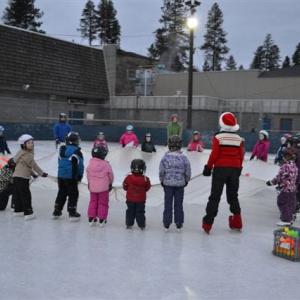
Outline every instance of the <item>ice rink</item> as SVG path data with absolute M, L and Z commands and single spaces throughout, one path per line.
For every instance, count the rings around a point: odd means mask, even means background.
M 192 165 L 193 178 L 185 190 L 185 222 L 183 231 L 179 233 L 172 227 L 170 232 L 165 233 L 162 226 L 163 192 L 158 180 L 158 164 L 167 147 L 158 147 L 158 152 L 154 154 L 146 154 L 134 149 L 122 149 L 118 144 L 110 144 L 110 151 L 108 157 L 115 174 L 114 188 L 110 195 L 110 206 L 108 222 L 105 228 L 89 227 L 86 216 L 89 196 L 85 178 L 80 185 L 80 195 L 78 210 L 82 215 L 80 222 L 72 223 L 68 221 L 66 212 L 61 220 L 51 220 L 57 189 L 55 180 L 57 164 L 57 153 L 52 142 L 36 141 L 36 159 L 41 167 L 52 176 L 48 178 L 39 178 L 32 183 L 33 207 L 37 216 L 35 220 L 25 222 L 22 217 L 14 217 L 9 209 L 0 213 L 0 299 L 154 299 L 182 300 L 187 299 L 299 299 L 300 264 L 272 256 L 273 232 L 279 219 L 279 212 L 276 205 L 276 193 L 274 188 L 265 186 L 265 181 L 271 179 L 276 175 L 278 168 L 271 163 L 251 161 L 246 157 L 240 187 L 240 199 L 244 224 L 243 233 L 231 232 L 228 227 L 229 210 L 225 198 L 221 201 L 219 213 L 210 236 L 202 232 L 201 223 L 210 189 L 211 178 L 200 176 L 209 153 L 187 153 Z M 143 158 L 147 165 L 146 175 L 150 177 L 153 187 L 148 193 L 146 213 L 147 227 L 143 232 L 137 228 L 125 230 L 125 194 L 121 188 L 121 184 L 129 169 L 130 161 L 134 158 Z M 86 166 L 90 155 L 92 143 L 83 142 L 82 146 Z M 15 153 L 19 146 L 14 142 L 9 142 L 10 149 Z M 296 221 L 295 226 L 300 226 L 300 222 Z

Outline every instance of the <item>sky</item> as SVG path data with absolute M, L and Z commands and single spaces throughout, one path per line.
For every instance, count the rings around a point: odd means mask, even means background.
M 238 65 L 243 64 L 247 69 L 253 58 L 253 54 L 257 47 L 262 44 L 267 33 L 271 33 L 274 41 L 280 48 L 282 61 L 286 55 L 291 56 L 300 40 L 300 0 L 201 0 L 202 4 L 197 10 L 199 26 L 196 32 L 195 46 L 201 46 L 203 39 L 208 11 L 214 2 L 218 3 L 224 14 L 224 22 L 223 27 L 227 33 L 228 44 L 230 51 L 237 61 Z M 147 55 L 147 49 L 154 40 L 154 32 L 160 25 L 158 21 L 161 15 L 161 7 L 164 0 L 114 0 L 114 5 L 117 10 L 122 32 L 121 41 L 121 49 Z M 77 30 L 79 22 L 86 0 L 36 0 L 36 6 L 44 12 L 42 29 L 53 36 L 87 45 L 87 41 L 82 40 Z M 201 68 L 203 61 L 203 52 L 197 49 L 195 56 L 195 67 Z M 0 13 L 7 6 L 8 0 L 0 0 Z M 100 0 L 93 0 L 98 4 Z

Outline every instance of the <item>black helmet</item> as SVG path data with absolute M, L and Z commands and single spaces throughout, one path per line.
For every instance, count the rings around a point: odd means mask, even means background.
M 59 116 L 59 120 L 62 121 L 66 122 L 67 118 L 67 115 L 64 113 L 60 113 Z
M 146 170 L 146 165 L 144 160 L 140 159 L 134 159 L 133 161 L 132 159 L 131 166 L 131 172 L 137 174 L 144 174 Z
M 75 132 L 73 132 L 71 131 L 66 137 L 66 144 L 69 145 L 76 145 L 78 146 L 80 142 L 80 138 L 79 133 Z
M 98 158 L 104 160 L 108 153 L 108 150 L 106 146 L 102 145 L 99 145 L 95 147 L 92 150 L 92 157 Z
M 291 142 L 292 145 L 297 148 L 300 148 L 300 136 L 298 135 L 296 135 L 292 137 Z
M 170 137 L 168 141 L 168 146 L 169 150 L 173 152 L 176 151 L 180 150 L 182 146 L 182 140 L 178 135 L 174 135 Z

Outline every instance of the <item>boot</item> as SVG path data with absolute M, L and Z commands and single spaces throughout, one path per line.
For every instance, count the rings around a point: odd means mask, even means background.
M 203 230 L 208 234 L 209 234 L 212 227 L 212 224 L 203 223 L 202 226 Z
M 236 214 L 238 215 L 229 216 L 229 227 L 233 230 L 241 230 L 243 226 L 242 223 L 242 219 L 240 214 Z

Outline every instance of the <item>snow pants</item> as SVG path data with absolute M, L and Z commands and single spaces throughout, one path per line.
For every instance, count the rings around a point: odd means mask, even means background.
M 90 201 L 88 209 L 88 217 L 90 218 L 94 218 L 98 217 L 98 218 L 103 220 L 107 220 L 109 205 L 109 191 L 103 191 L 105 192 L 95 193 L 90 192 Z
M 296 199 L 296 212 L 299 213 L 300 211 L 300 184 L 299 182 L 297 186 Z
M 0 211 L 2 211 L 6 209 L 9 199 L 10 196 L 13 195 L 14 189 L 14 185 L 10 183 L 7 187 L 6 189 L 1 192 L 0 193 Z M 11 201 L 11 208 L 14 208 L 13 201 Z
M 211 194 L 210 194 L 206 209 L 206 214 L 203 219 L 203 223 L 209 224 L 213 224 L 215 216 L 217 216 L 219 204 L 223 190 L 225 184 L 226 186 L 226 191 L 227 201 L 230 207 L 230 212 L 234 215 L 240 214 L 241 212 L 240 206 L 238 198 L 239 182 L 239 178 L 241 173 L 241 169 L 235 168 L 229 168 L 225 167 L 223 168 L 214 168 L 212 178 Z
M 58 178 L 58 192 L 57 197 L 55 203 L 55 210 L 60 211 L 62 211 L 67 200 L 68 198 L 68 204 L 67 209 L 70 214 L 75 213 L 77 210 L 77 205 L 79 194 L 78 187 L 78 183 L 76 180 L 68 179 L 64 179 Z
M 184 222 L 183 200 L 184 198 L 184 187 L 166 186 L 164 188 L 164 206 L 163 219 L 163 223 L 167 228 L 172 223 L 173 215 L 173 205 L 174 207 L 174 218 L 175 224 L 182 225 Z
M 127 204 L 126 217 L 126 225 L 129 226 L 133 226 L 134 224 L 135 219 L 139 227 L 144 227 L 146 226 L 145 209 L 145 202 L 137 202 L 139 203 L 128 201 L 127 199 L 126 204 Z
M 29 185 L 29 179 L 25 179 L 20 177 L 14 177 L 13 179 L 14 189 L 13 196 L 13 200 L 15 212 L 24 212 L 24 215 L 29 215 L 33 214 L 32 203 L 32 199 L 30 190 Z
M 296 203 L 296 192 L 280 192 L 280 193 L 277 198 L 277 204 L 280 211 L 280 217 L 281 221 L 286 222 L 291 222 L 293 219 L 293 214 L 295 213 Z

